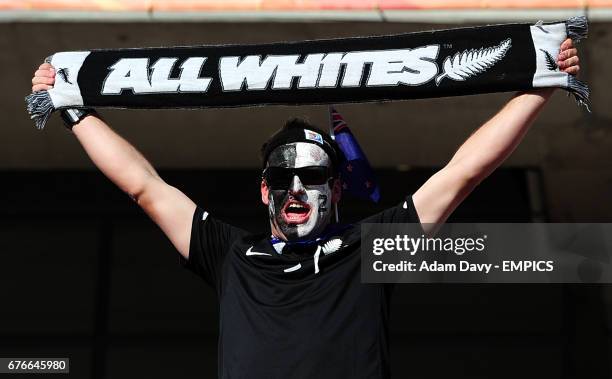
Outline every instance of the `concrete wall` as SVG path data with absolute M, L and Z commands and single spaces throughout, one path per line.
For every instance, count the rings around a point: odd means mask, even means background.
M 244 23 L 240 24 L 172 23 L 40 24 L 0 23 L 1 74 L 0 109 L 3 119 L 0 131 L 0 170 L 79 168 L 93 167 L 75 140 L 54 117 L 43 132 L 35 130 L 25 111 L 23 96 L 29 93 L 32 73 L 45 57 L 54 51 L 122 47 L 183 45 L 218 43 L 249 43 L 394 33 L 445 28 L 441 25 L 390 23 Z M 612 37 L 610 23 L 591 24 L 589 37 L 581 46 L 582 78 L 588 81 L 592 90 L 593 113 L 588 115 L 560 90 L 553 98 L 524 142 L 506 164 L 512 166 L 531 166 L 543 171 L 546 207 L 555 221 L 609 221 L 612 217 L 612 148 L 610 95 L 606 91 L 612 82 L 610 68 Z M 106 110 L 102 112 L 108 122 L 143 152 L 157 168 L 249 168 L 259 165 L 257 154 L 260 143 L 289 117 L 299 115 L 325 126 L 327 119 L 326 106 L 308 106 L 298 107 L 271 106 L 254 108 L 190 111 L 170 111 Z M 440 166 L 445 164 L 459 144 L 478 126 L 497 111 L 512 94 L 496 94 L 465 97 L 385 103 L 342 105 L 338 107 L 354 130 L 374 165 L 378 167 L 409 166 Z

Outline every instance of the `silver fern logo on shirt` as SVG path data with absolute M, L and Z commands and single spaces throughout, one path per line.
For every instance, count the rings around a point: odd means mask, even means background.
M 338 238 L 335 238 L 328 241 L 324 244 L 322 246 L 322 252 L 326 255 L 333 253 L 339 250 L 342 246 L 342 239 Z
M 222 92 L 331 88 L 414 86 L 424 85 L 435 79 L 436 86 L 445 78 L 457 81 L 464 81 L 487 70 L 504 57 L 511 46 L 511 39 L 506 39 L 496 46 L 462 51 L 445 58 L 443 62 L 443 73 L 439 72 L 438 57 L 441 45 L 435 44 L 413 48 L 306 54 L 227 56 L 219 58 L 217 72 Z M 121 58 L 110 66 L 101 91 L 102 95 L 117 95 L 127 91 L 138 94 L 175 93 L 179 92 L 206 93 L 215 79 L 201 76 L 208 57 L 190 57 L 186 58 L 162 57 L 153 62 L 148 58 Z M 175 70 L 179 72 L 178 77 L 172 75 Z

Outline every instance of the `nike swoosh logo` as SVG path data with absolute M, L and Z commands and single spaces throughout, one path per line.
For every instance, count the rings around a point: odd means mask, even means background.
M 253 251 L 252 250 L 253 246 L 252 246 L 247 250 L 246 255 L 247 256 L 255 256 L 260 255 L 267 256 L 271 256 L 271 254 L 261 252 Z
M 300 269 L 301 268 L 301 264 L 299 262 L 298 264 L 292 267 L 288 268 L 284 270 L 285 273 L 292 272 Z

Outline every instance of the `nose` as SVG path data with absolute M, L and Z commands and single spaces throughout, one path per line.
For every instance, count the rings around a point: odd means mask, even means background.
M 289 188 L 290 193 L 297 194 L 301 194 L 305 193 L 305 189 L 302 183 L 297 175 L 294 175 L 291 184 Z

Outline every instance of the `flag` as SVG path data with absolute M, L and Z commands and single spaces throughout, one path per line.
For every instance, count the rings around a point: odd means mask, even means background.
M 357 197 L 378 202 L 380 198 L 380 192 L 378 184 L 373 174 L 373 171 L 363 151 L 343 118 L 334 107 L 330 106 L 329 109 L 332 136 L 345 157 L 340 164 L 340 170 L 343 192 L 348 192 Z

